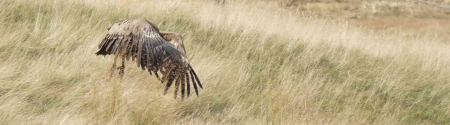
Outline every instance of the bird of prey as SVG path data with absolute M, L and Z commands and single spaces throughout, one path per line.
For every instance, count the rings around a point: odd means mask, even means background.
M 156 25 L 146 19 L 131 19 L 117 22 L 108 29 L 108 33 L 101 43 L 99 45 L 99 50 L 95 55 L 114 55 L 114 62 L 111 71 L 111 76 L 115 69 L 119 69 L 119 77 L 123 78 L 125 66 L 125 60 L 131 60 L 136 61 L 137 66 L 145 70 L 147 69 L 150 75 L 154 74 L 161 82 L 167 84 L 164 93 L 165 95 L 174 82 L 175 85 L 174 98 L 176 98 L 180 87 L 181 91 L 181 97 L 184 98 L 186 92 L 189 98 L 191 86 L 190 85 L 191 82 L 197 96 L 198 94 L 198 87 L 203 89 L 202 85 L 196 73 L 190 64 L 188 60 L 181 35 L 177 33 L 160 31 Z M 116 63 L 118 58 L 122 59 L 122 65 L 116 68 Z M 159 76 L 158 72 L 162 74 L 162 78 Z

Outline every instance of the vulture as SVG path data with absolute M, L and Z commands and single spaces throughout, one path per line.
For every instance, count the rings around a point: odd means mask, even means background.
M 126 60 L 131 60 L 136 62 L 138 67 L 142 68 L 142 70 L 148 70 L 151 76 L 153 73 L 160 82 L 166 85 L 164 92 L 165 95 L 173 83 L 175 88 L 174 94 L 174 98 L 176 98 L 180 88 L 181 90 L 181 97 L 184 98 L 186 92 L 188 98 L 189 97 L 191 88 L 190 84 L 191 82 L 197 96 L 198 96 L 198 88 L 203 88 L 201 83 L 196 73 L 190 64 L 187 57 L 183 42 L 182 36 L 178 33 L 161 31 L 159 29 L 155 24 L 145 19 L 131 19 L 117 22 L 108 29 L 108 33 L 99 45 L 99 50 L 95 55 L 114 55 L 114 62 L 111 71 L 111 76 L 117 68 L 119 71 L 119 76 L 122 80 L 124 74 L 125 64 Z M 121 66 L 116 68 L 116 62 L 119 57 L 122 61 Z M 161 73 L 161 78 L 159 73 Z

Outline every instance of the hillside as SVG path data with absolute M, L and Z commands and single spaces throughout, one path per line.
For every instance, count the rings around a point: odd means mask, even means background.
M 436 5 L 440 5 L 446 7 L 450 7 L 450 0 L 404 0 L 388 1 L 384 0 L 376 1 L 339 0 L 264 0 L 276 3 L 279 7 L 293 11 L 297 11 L 303 13 L 313 13 L 314 15 L 336 19 L 344 19 L 352 22 L 358 26 L 366 27 L 369 30 L 381 33 L 395 34 L 398 36 L 406 37 L 427 36 L 437 36 L 437 41 L 448 42 L 450 38 L 447 34 L 450 34 L 450 26 L 444 25 L 450 23 L 450 9 L 442 8 L 421 2 L 417 1 L 425 1 Z
M 275 4 L 280 1 L 248 2 L 230 1 L 223 5 L 215 5 L 211 1 L 143 0 L 117 1 L 107 0 L 68 0 L 64 1 L 44 0 L 8 0 L 0 2 L 0 81 L 0 124 L 450 124 L 450 58 L 450 46 L 445 35 L 423 31 L 401 34 L 409 29 L 377 30 L 375 25 L 343 16 L 335 17 L 295 9 L 303 4 L 287 6 L 283 3 Z M 203 83 L 205 89 L 201 90 L 199 96 L 192 96 L 186 100 L 174 99 L 172 94 L 163 95 L 163 85 L 154 77 L 138 68 L 130 61 L 125 71 L 124 79 L 120 81 L 115 73 L 113 78 L 109 77 L 113 58 L 96 56 L 97 46 L 106 34 L 107 28 L 117 21 L 130 18 L 146 18 L 157 24 L 161 30 L 173 31 L 183 34 L 189 59 Z M 424 12 L 434 11 L 443 18 L 448 19 L 443 10 L 423 9 Z M 445 21 L 437 26 L 446 27 Z M 424 17 L 423 19 L 437 19 L 434 17 Z M 379 17 L 369 17 L 365 19 L 375 19 Z

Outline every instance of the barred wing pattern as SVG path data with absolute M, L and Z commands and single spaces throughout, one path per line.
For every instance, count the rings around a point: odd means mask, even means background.
M 177 49 L 175 46 L 162 37 L 158 27 L 145 19 L 134 19 L 130 20 L 126 20 L 116 23 L 110 28 L 108 33 L 101 43 L 99 45 L 99 51 L 95 54 L 100 55 L 115 55 L 114 66 L 118 57 L 122 58 L 122 68 L 124 68 L 125 59 L 136 61 L 138 67 L 140 67 L 144 70 L 147 69 L 150 75 L 154 74 L 161 82 L 167 84 L 164 93 L 167 93 L 168 90 L 175 81 L 175 99 L 180 87 L 182 99 L 185 95 L 186 92 L 190 96 L 190 82 L 192 84 L 197 95 L 198 95 L 198 87 L 203 88 L 201 83 L 197 75 L 192 67 L 188 62 L 186 54 Z M 161 79 L 158 72 L 159 72 L 163 75 Z

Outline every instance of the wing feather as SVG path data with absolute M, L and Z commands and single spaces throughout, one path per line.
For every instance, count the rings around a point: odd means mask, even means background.
M 137 63 L 138 68 L 141 64 L 142 66 L 141 58 L 143 53 L 141 52 L 145 49 L 143 49 L 143 45 L 144 41 L 139 40 L 136 42 L 134 43 L 137 43 L 138 46 L 137 59 L 136 61 Z M 146 41 L 145 43 L 147 43 Z
M 131 46 L 130 55 L 132 60 L 135 61 L 136 56 L 137 54 L 137 50 L 138 48 L 137 47 L 138 41 L 135 40 L 136 37 L 132 36 L 132 41 L 131 39 L 132 43 L 131 41 L 132 45 Z M 137 61 L 136 61 L 136 62 L 140 63 Z
M 166 87 L 164 91 L 164 94 L 166 94 L 168 90 L 171 86 L 174 80 L 175 79 L 171 78 L 171 76 L 168 76 L 169 78 L 167 82 Z
M 174 98 L 175 97 L 176 97 L 178 93 L 180 85 L 181 82 L 179 78 L 177 78 L 175 84 Z
M 141 46 L 142 50 L 141 48 L 142 53 L 141 51 L 141 56 L 138 56 L 139 60 L 140 63 L 138 63 L 138 67 L 140 67 L 144 70 L 145 70 L 146 62 L 147 58 L 145 57 L 147 57 L 146 54 L 147 53 L 146 50 L 147 52 L 145 45 L 147 43 L 142 43 Z
M 122 39 L 116 38 L 115 37 L 116 41 L 116 42 L 112 49 L 112 52 L 110 53 L 116 54 L 117 51 L 120 47 L 123 42 Z
M 189 72 L 191 77 L 192 83 L 192 84 L 194 87 L 194 89 L 197 96 L 198 94 L 198 89 L 197 84 L 194 79 L 194 74 L 193 76 L 192 72 Z
M 203 89 L 202 85 L 196 73 L 193 69 L 191 65 L 189 63 L 189 68 L 191 73 L 192 73 L 195 78 L 196 81 L 199 86 L 199 87 Z
M 191 96 L 190 95 L 190 83 L 189 74 L 187 73 L 183 74 L 185 75 L 187 88 L 187 97 Z
M 146 65 L 147 67 L 151 67 L 152 65 L 151 64 L 154 59 L 151 58 L 155 58 L 151 56 L 154 54 L 149 54 L 154 52 L 149 48 L 151 48 L 150 44 L 152 43 L 147 43 L 145 47 L 146 47 L 147 52 L 146 57 L 148 58 L 144 61 L 146 61 Z M 152 72 L 149 70 L 150 74 Z M 150 68 L 149 68 L 147 69 L 152 69 Z
M 142 68 L 144 71 L 146 67 L 151 75 L 152 71 L 162 83 L 166 83 L 165 94 L 170 87 L 171 87 L 173 82 L 175 82 L 175 97 L 177 96 L 177 92 L 181 89 L 181 95 L 183 99 L 185 94 L 190 95 L 190 82 L 193 85 L 196 93 L 198 96 L 198 87 L 203 88 L 197 75 L 189 63 L 185 59 L 187 58 L 184 52 L 184 48 L 181 50 L 163 38 L 157 26 L 145 19 L 133 19 L 131 20 L 125 20 L 114 24 L 108 31 L 108 33 L 99 45 L 99 51 L 95 54 L 100 55 L 108 55 L 115 54 L 126 60 L 131 60 L 136 62 L 138 67 Z M 159 79 L 158 70 L 163 74 L 162 79 Z
M 100 49 L 106 44 L 109 39 L 110 39 L 111 35 L 108 34 L 105 38 L 105 40 L 104 38 L 100 44 L 99 44 L 98 48 Z
M 179 78 L 180 76 L 181 90 L 181 97 L 184 98 L 185 94 L 186 87 L 185 89 L 186 85 L 185 87 L 185 75 L 184 74 L 180 74 Z
M 111 50 L 111 48 L 115 42 L 118 42 L 116 41 L 118 40 L 114 39 L 112 40 L 110 41 L 112 42 L 109 42 L 106 48 L 106 49 L 109 53 Z

